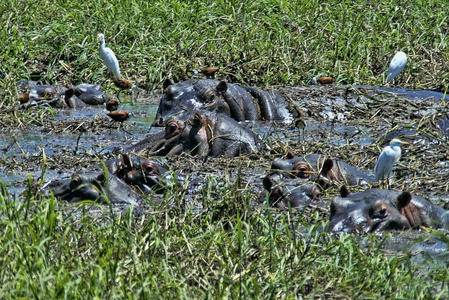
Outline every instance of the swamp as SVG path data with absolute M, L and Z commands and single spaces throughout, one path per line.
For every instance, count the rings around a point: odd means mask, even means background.
M 444 1 L 373 2 L 265 1 L 77 1 L 64 2 L 7 0 L 0 4 L 0 177 L 0 258 L 1 298 L 199 298 L 362 299 L 449 299 L 449 235 L 446 227 L 386 231 L 378 233 L 329 233 L 330 204 L 344 182 L 334 181 L 321 194 L 324 205 L 309 205 L 301 209 L 288 207 L 281 209 L 271 206 L 263 182 L 274 159 L 315 154 L 345 162 L 371 175 L 382 148 L 395 137 L 408 142 L 390 180 L 391 188 L 423 197 L 440 207 L 449 210 L 449 105 L 446 99 L 449 74 L 448 28 Z M 58 199 L 48 188 L 50 183 L 119 157 L 123 149 L 165 129 L 153 126 L 166 79 L 180 82 L 193 77 L 206 78 L 196 71 L 208 66 L 219 67 L 214 78 L 245 87 L 254 86 L 267 91 L 276 91 L 286 100 L 292 119 L 284 121 L 241 121 L 261 139 L 258 151 L 232 158 L 182 154 L 157 158 L 169 169 L 163 192 L 145 194 L 142 202 L 134 206 L 84 201 L 73 203 Z M 103 104 L 74 108 L 50 106 L 50 101 L 20 101 L 25 81 L 70 89 L 83 83 L 100 85 L 106 97 L 119 101 L 119 110 L 134 114 L 122 123 L 112 122 Z M 133 92 L 118 90 L 100 56 L 98 34 L 104 33 L 107 44 L 118 58 L 122 75 L 139 88 Z M 406 67 L 391 84 L 386 82 L 388 65 L 395 52 L 402 50 L 409 56 Z M 348 187 L 353 192 L 380 187 L 378 182 Z M 332 84 L 314 84 L 310 78 L 333 77 Z

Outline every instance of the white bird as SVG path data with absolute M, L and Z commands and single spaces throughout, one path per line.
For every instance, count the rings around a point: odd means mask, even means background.
M 409 143 L 400 140 L 396 138 L 391 140 L 388 146 L 383 149 L 377 161 L 374 169 L 376 181 L 383 180 L 387 179 L 387 185 L 389 188 L 389 178 L 392 172 L 393 167 L 396 162 L 400 159 L 401 155 L 401 146 Z
M 107 67 L 109 71 L 113 73 L 117 78 L 121 78 L 119 63 L 113 51 L 109 48 L 105 47 L 105 43 L 104 34 L 100 33 L 99 35 L 98 33 L 98 38 L 100 41 L 100 56 L 104 63 Z
M 403 70 L 407 62 L 407 56 L 404 52 L 400 51 L 394 55 L 394 56 L 390 63 L 388 71 L 387 82 L 389 82 L 393 81 L 396 76 Z

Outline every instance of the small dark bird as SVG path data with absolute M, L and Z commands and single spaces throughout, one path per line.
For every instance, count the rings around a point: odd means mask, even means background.
M 134 85 L 129 81 L 125 79 L 116 77 L 116 78 L 113 79 L 113 81 L 116 87 L 118 87 L 121 91 L 125 90 L 129 90 L 132 92 L 138 89 L 138 87 Z M 119 97 L 120 91 L 117 96 L 117 97 L 120 101 Z
M 106 110 L 110 111 L 108 112 L 116 111 L 118 108 L 118 102 L 115 100 L 110 100 L 106 102 Z
M 330 84 L 334 82 L 334 78 L 330 77 L 320 77 L 317 81 L 321 84 Z
M 116 111 L 107 114 L 112 120 L 116 122 L 120 122 L 120 124 L 118 128 L 123 127 L 123 122 L 127 120 L 132 116 L 134 116 L 134 114 L 123 111 Z M 123 129 L 126 132 L 130 134 L 130 133 Z
M 208 78 L 214 78 L 216 72 L 219 71 L 219 67 L 206 67 L 202 69 L 201 70 L 202 74 L 206 76 Z
M 130 118 L 130 117 L 134 114 L 123 111 L 117 111 L 106 114 L 113 120 L 117 122 L 121 122 L 122 123 Z
M 20 94 L 18 98 L 19 98 L 19 100 L 20 104 L 24 104 L 28 102 L 29 100 L 29 94 L 25 93 L 21 93 L 23 94 Z

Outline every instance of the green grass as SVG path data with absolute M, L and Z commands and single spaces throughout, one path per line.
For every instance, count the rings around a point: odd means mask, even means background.
M 324 231 L 326 225 L 316 214 L 311 225 L 306 225 L 298 214 L 273 212 L 268 207 L 250 211 L 246 207 L 251 196 L 244 191 L 237 196 L 236 186 L 232 184 L 215 192 L 208 189 L 205 194 L 218 193 L 222 199 L 212 204 L 206 196 L 202 201 L 209 201 L 208 208 L 202 213 L 182 212 L 173 207 L 142 214 L 115 214 L 105 206 L 88 205 L 70 206 L 58 203 L 54 198 L 45 199 L 33 190 L 31 182 L 24 202 L 10 202 L 3 184 L 1 191 L 0 277 L 3 283 L 0 289 L 0 298 L 95 298 L 99 299 L 112 298 L 241 298 L 245 299 L 313 297 L 326 298 L 373 298 L 434 299 L 449 293 L 447 267 L 441 266 L 437 259 L 429 258 L 428 265 L 432 266 L 432 271 L 421 274 L 409 254 L 401 256 L 388 256 L 382 249 L 383 237 L 371 235 L 357 241 L 353 235 L 332 236 Z M 169 200 L 177 195 L 176 191 L 169 191 L 165 197 Z M 440 235 L 440 240 L 448 240 L 444 235 Z
M 97 33 L 105 33 L 107 46 L 111 47 L 119 59 L 124 76 L 151 90 L 168 77 L 179 81 L 187 76 L 186 71 L 207 66 L 221 66 L 221 76 L 238 83 L 261 86 L 282 84 L 294 86 L 304 84 L 314 75 L 332 75 L 340 83 L 383 84 L 389 61 L 397 50 L 404 50 L 409 56 L 408 67 L 399 79 L 401 85 L 413 88 L 425 88 L 443 91 L 449 74 L 447 45 L 448 41 L 446 5 L 445 1 L 376 1 L 372 2 L 332 1 L 327 3 L 319 1 L 117 1 L 28 1 L 11 0 L 0 3 L 2 28 L 0 43 L 1 71 L 9 83 L 21 78 L 47 79 L 51 82 L 66 83 L 101 82 L 106 74 L 104 66 L 99 58 Z

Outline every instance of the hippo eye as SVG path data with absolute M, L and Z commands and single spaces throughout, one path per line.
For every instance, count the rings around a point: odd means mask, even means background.
M 150 175 L 155 174 L 159 174 L 158 168 L 157 164 L 156 164 L 152 162 L 146 162 L 142 164 L 142 168 L 145 174 Z
M 292 170 L 293 175 L 299 178 L 306 179 L 310 177 L 310 173 L 311 169 L 305 162 L 298 162 L 293 166 Z
M 173 123 L 169 123 L 166 128 L 166 133 L 167 135 L 171 135 L 171 134 L 175 133 L 178 128 L 177 124 Z
M 206 92 L 203 97 L 205 103 L 208 104 L 213 103 L 214 101 L 215 94 L 214 93 L 212 90 L 210 90 Z

